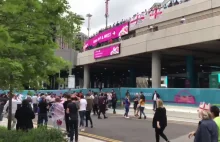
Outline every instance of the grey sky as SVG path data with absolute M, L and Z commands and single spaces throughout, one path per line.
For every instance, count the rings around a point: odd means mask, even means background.
M 164 0 L 110 0 L 109 3 L 109 24 L 113 24 L 114 22 L 121 21 L 121 19 L 126 19 L 134 15 L 135 13 L 145 11 L 143 10 L 148 9 L 156 2 L 161 2 Z M 86 14 L 90 13 L 93 15 L 91 21 L 91 34 L 95 33 L 96 32 L 100 29 L 105 27 L 105 16 L 104 18 L 105 12 L 105 0 L 68 0 L 71 6 L 71 10 L 85 17 L 86 19 Z M 87 34 L 87 27 L 88 23 L 87 18 L 84 22 L 83 26 L 81 31 L 86 34 Z

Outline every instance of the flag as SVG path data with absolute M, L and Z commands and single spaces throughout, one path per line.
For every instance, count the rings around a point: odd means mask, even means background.
M 149 14 L 150 18 L 151 19 L 157 19 L 162 13 L 162 9 L 154 8 L 156 9 L 154 9 L 150 11 L 150 16 Z
M 142 23 L 145 19 L 145 12 L 140 13 L 142 14 L 138 14 L 138 13 L 133 16 L 130 21 L 130 27 L 133 27 L 137 24 Z
M 142 13 L 138 15 L 138 23 L 137 21 L 138 24 L 142 23 L 145 19 L 145 12 L 142 12 Z

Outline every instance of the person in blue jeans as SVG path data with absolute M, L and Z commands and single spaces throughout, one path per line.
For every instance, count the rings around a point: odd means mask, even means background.
M 124 101 L 125 108 L 125 112 L 124 117 L 126 118 L 130 118 L 128 116 L 130 104 L 130 99 L 128 94 L 126 94 L 126 97 Z
M 85 131 L 84 124 L 86 112 L 87 103 L 86 98 L 85 100 L 83 95 L 81 95 L 80 98 L 81 98 L 79 102 L 79 107 L 80 105 L 79 111 L 80 119 L 80 123 L 81 131 Z

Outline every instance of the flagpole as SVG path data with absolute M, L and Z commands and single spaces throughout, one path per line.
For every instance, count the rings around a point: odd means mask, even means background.
M 106 24 L 106 29 L 108 26 L 108 22 L 109 12 L 108 11 L 109 5 L 108 5 L 110 0 L 106 0 L 105 2 L 106 6 L 105 8 L 106 12 L 105 11 Z

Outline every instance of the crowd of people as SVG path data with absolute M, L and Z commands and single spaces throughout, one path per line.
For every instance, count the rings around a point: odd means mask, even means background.
M 198 110 L 199 117 L 201 120 L 199 121 L 197 130 L 190 132 L 188 136 L 190 138 L 194 137 L 194 142 L 219 142 L 220 140 L 220 117 L 219 115 L 220 111 L 218 107 L 214 105 L 212 106 L 203 102 L 204 103 L 200 103 Z M 162 137 L 166 142 L 170 142 L 166 135 L 165 136 L 164 131 L 167 126 L 167 119 L 166 108 L 164 107 L 162 99 L 161 99 L 159 94 L 155 91 L 152 96 L 153 105 L 153 109 L 155 112 L 153 118 L 152 125 L 155 130 L 155 136 L 156 142 L 160 142 L 160 137 Z M 139 119 L 141 119 L 141 115 L 143 114 L 146 120 L 146 116 L 144 112 L 145 104 L 145 97 L 143 93 L 144 92 L 137 93 L 133 99 L 133 100 L 130 99 L 130 95 L 129 91 L 127 91 L 125 99 L 123 103 L 125 108 L 125 115 L 124 113 L 125 118 L 129 118 L 128 115 L 131 102 L 133 102 L 134 114 L 135 117 L 139 116 Z
M 78 142 L 78 126 L 81 131 L 85 131 L 85 127 L 89 126 L 88 122 L 90 122 L 90 127 L 93 128 L 93 122 L 91 117 L 91 113 L 93 110 L 93 115 L 97 115 L 98 119 L 102 119 L 101 114 L 102 114 L 104 119 L 107 119 L 106 112 L 109 106 L 113 108 L 113 113 L 116 113 L 115 109 L 116 109 L 117 98 L 116 94 L 113 89 L 112 92 L 107 94 L 108 93 L 97 93 L 90 91 L 84 96 L 82 92 L 66 93 L 58 95 L 50 93 L 46 94 L 42 93 L 31 96 L 21 97 L 21 95 L 13 95 L 12 102 L 12 128 L 16 128 L 18 130 L 28 131 L 28 130 L 33 128 L 33 120 L 36 114 L 38 116 L 37 121 L 38 127 L 47 126 L 48 122 L 48 117 L 53 123 L 53 128 L 60 129 L 63 123 L 63 120 L 65 120 L 66 128 L 66 132 L 67 132 L 71 142 L 73 141 L 73 136 L 75 136 L 75 141 Z M 0 102 L 2 107 L 0 114 L 7 114 L 9 105 L 8 96 L 10 95 L 2 94 L 0 98 Z M 80 120 L 77 119 L 80 118 Z
M 84 96 L 82 92 L 65 93 L 58 96 L 54 94 L 46 94 L 42 93 L 32 96 L 27 96 L 25 99 L 18 95 L 13 95 L 12 102 L 12 128 L 16 128 L 18 130 L 28 131 L 28 130 L 33 128 L 33 120 L 36 114 L 38 116 L 37 121 L 38 127 L 47 127 L 48 121 L 48 117 L 52 121 L 55 129 L 60 129 L 63 123 L 63 120 L 65 120 L 66 130 L 71 142 L 73 142 L 75 136 L 75 142 L 78 142 L 78 129 L 85 132 L 85 128 L 90 126 L 92 129 L 94 125 L 90 114 L 96 115 L 98 119 L 102 119 L 101 114 L 102 114 L 104 119 L 107 119 L 106 112 L 108 108 L 112 107 L 113 112 L 111 113 L 116 114 L 116 108 L 118 99 L 116 94 L 114 90 L 108 93 L 97 93 L 89 90 Z M 218 142 L 220 139 L 220 125 L 219 108 L 216 106 L 211 106 L 210 104 L 200 103 L 198 111 L 199 117 L 200 119 L 197 130 L 189 133 L 189 138 L 194 137 L 194 142 Z M 161 136 L 166 142 L 170 142 L 167 137 L 164 133 L 164 131 L 167 126 L 167 118 L 166 109 L 163 104 L 163 102 L 156 90 L 152 95 L 153 106 L 154 114 L 153 118 L 152 125 L 155 130 L 155 134 L 156 142 L 159 142 Z M 136 93 L 134 97 L 130 98 L 130 94 L 128 90 L 125 95 L 126 96 L 123 101 L 123 105 L 125 109 L 124 117 L 129 119 L 129 110 L 131 106 L 131 102 L 133 102 L 134 116 L 139 118 L 137 119 L 142 119 L 142 114 L 146 120 L 147 116 L 144 111 L 146 102 L 145 96 L 143 92 Z M 3 106 L 0 113 L 5 114 L 8 110 L 9 101 L 8 100 L 8 95 L 2 94 L 0 97 L 0 106 Z
M 170 7 L 178 5 L 185 2 L 190 1 L 188 0 L 173 0 L 175 1 L 171 1 L 164 5 L 163 7 L 159 4 L 153 7 L 148 10 L 146 9 L 140 13 L 144 13 L 146 15 L 150 14 L 151 12 L 155 10 L 155 8 L 160 9 L 166 9 Z M 112 28 L 113 27 L 118 26 L 125 23 L 130 21 L 132 18 L 130 17 L 131 18 L 123 19 L 119 22 L 119 21 L 116 22 L 112 25 L 108 25 L 110 26 L 101 29 L 96 33 L 94 34 L 90 37 L 88 38 L 90 39 L 102 32 Z M 136 14 L 132 15 L 134 16 L 138 15 Z

